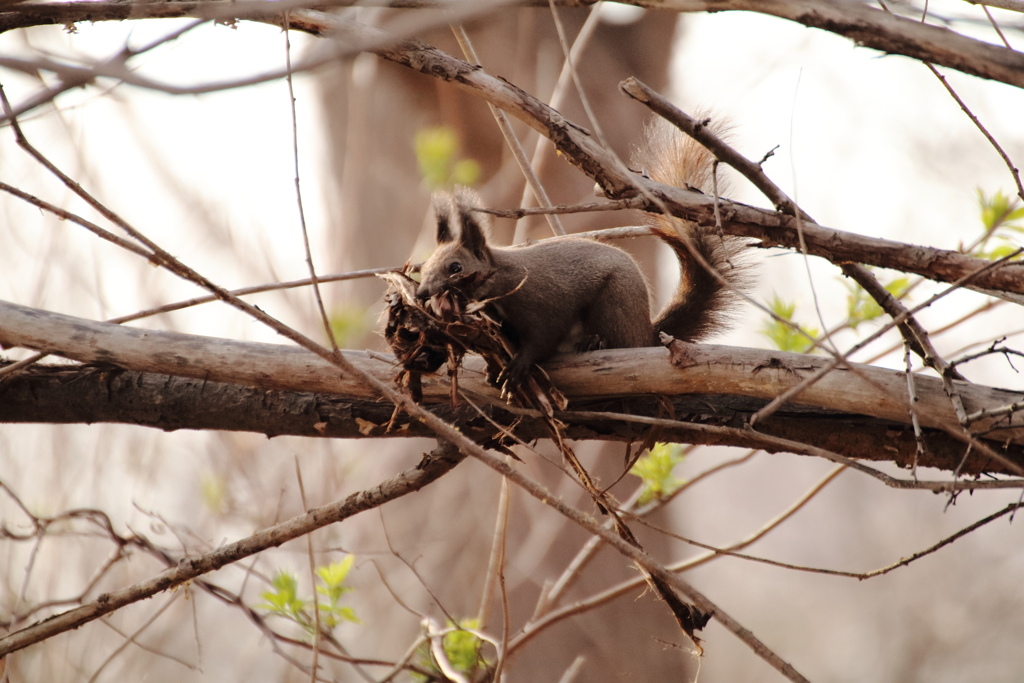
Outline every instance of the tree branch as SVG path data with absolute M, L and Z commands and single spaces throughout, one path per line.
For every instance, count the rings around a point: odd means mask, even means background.
M 621 3 L 676 12 L 748 11 L 774 16 L 847 37 L 860 46 L 930 62 L 984 78 L 1024 87 L 1024 56 L 1019 52 L 971 38 L 950 30 L 891 14 L 862 2 L 827 0 L 638 0 Z M 186 2 L 96 2 L 20 3 L 0 13 L 0 32 L 37 25 L 67 25 L 82 21 L 112 21 L 151 18 L 197 17 L 224 20 L 232 18 L 253 18 L 282 11 L 271 2 Z M 431 8 L 452 6 L 439 0 L 392 0 L 381 4 L 396 8 Z M 290 3 L 286 9 L 343 7 L 358 4 L 353 0 L 339 0 L 331 2 Z M 554 0 L 553 5 L 564 7 L 588 6 L 594 3 L 584 0 Z M 549 7 L 549 0 L 523 0 L 506 4 L 516 6 Z
M 664 205 L 675 215 L 691 221 L 707 224 L 715 224 L 715 200 L 702 193 L 666 186 L 631 172 L 613 155 L 593 140 L 588 131 L 568 121 L 559 113 L 512 84 L 418 41 L 406 41 L 397 46 L 375 50 L 378 55 L 431 77 L 449 82 L 508 112 L 548 137 L 564 157 L 597 182 L 610 199 L 636 198 L 644 211 L 660 212 Z M 719 199 L 719 208 L 725 233 L 759 239 L 763 247 L 780 246 L 795 250 L 806 248 L 806 252 L 838 264 L 853 262 L 899 270 L 942 282 L 953 282 L 972 276 L 966 286 L 1010 299 L 1018 303 L 1024 302 L 1024 264 L 1016 262 L 993 263 L 954 251 L 914 245 L 836 230 L 780 213 Z
M 875 49 L 887 54 L 896 54 L 952 68 L 968 74 L 1024 88 L 1024 54 L 1010 49 L 968 37 L 946 28 L 930 25 L 881 10 L 866 2 L 845 0 L 645 0 L 642 6 L 685 12 L 750 11 L 782 18 L 849 38 L 859 46 Z
M 642 186 L 644 196 L 652 198 L 641 208 L 656 212 L 666 205 L 674 215 L 700 222 L 713 220 L 714 200 L 699 193 L 660 185 L 629 172 L 617 159 L 596 143 L 587 131 L 517 87 L 417 40 L 400 41 L 378 30 L 339 20 L 336 16 L 314 11 L 297 11 L 288 14 L 290 27 L 317 35 L 341 36 L 359 45 L 389 44 L 369 49 L 381 57 L 461 87 L 528 124 L 549 138 L 563 155 L 600 185 L 608 198 L 634 197 Z M 976 272 L 968 287 L 1020 303 L 1024 302 L 1024 264 L 1007 262 L 986 270 L 989 262 L 954 251 L 914 245 L 839 231 L 769 211 L 723 200 L 719 201 L 724 232 L 759 239 L 762 246 L 800 249 L 801 237 L 808 253 L 838 263 L 853 262 L 894 269 L 943 282 L 954 282 Z M 666 1 L 640 4 L 686 11 L 745 9 L 804 19 L 825 16 L 836 22 L 836 13 L 848 8 L 856 26 L 896 27 L 913 35 L 937 36 L 949 34 L 983 52 L 990 48 L 1011 55 L 1018 79 L 1024 83 L 1024 57 L 1017 53 L 869 8 L 858 3 L 767 0 L 762 3 Z M 224 12 L 222 4 L 198 3 L 192 8 L 196 12 Z M 61 5 L 65 10 L 94 10 L 105 3 L 88 3 L 88 8 L 78 8 L 78 2 Z M 280 14 L 261 19 L 281 24 Z M 942 64 L 941 55 L 928 55 L 929 61 Z M 232 16 L 245 14 L 236 10 Z
M 48 369 L 0 384 L 3 400 L 0 416 L 4 420 L 133 421 L 166 429 L 210 427 L 317 436 L 415 436 L 429 433 L 423 424 L 404 418 L 391 425 L 393 406 L 379 403 L 379 396 L 357 377 L 344 376 L 334 365 L 302 349 L 124 327 L 0 302 L 0 344 L 33 348 L 87 363 L 111 364 L 148 375 L 125 374 L 105 367 L 68 370 L 83 398 L 78 403 L 59 393 L 72 380 Z M 826 358 L 715 345 L 674 345 L 674 358 L 659 348 L 614 350 L 564 357 L 545 366 L 556 385 L 573 401 L 573 410 L 608 409 L 621 413 L 623 398 L 638 415 L 658 415 L 658 405 L 647 396 L 672 396 L 677 414 L 742 428 L 753 411 L 830 363 Z M 766 432 L 856 457 L 885 458 L 908 464 L 914 447 L 906 410 L 907 390 L 904 373 L 853 363 L 849 369 L 836 368 L 801 393 L 798 402 L 774 422 L 758 425 Z M 996 412 L 1023 399 L 1019 393 L 957 381 L 967 411 L 993 415 L 972 425 L 975 435 L 1003 451 L 1004 445 L 1024 446 L 1024 412 Z M 918 416 L 923 429 L 934 430 L 934 466 L 953 470 L 964 451 L 939 433 L 958 423 L 938 377 L 916 377 Z M 446 378 L 433 376 L 423 378 L 425 402 L 440 415 L 454 420 L 476 440 L 493 437 L 495 429 L 468 409 L 452 410 L 447 404 L 450 388 Z M 459 386 L 488 408 L 500 424 L 523 414 L 508 407 L 486 381 L 483 362 L 471 356 L 459 377 Z M 571 438 L 636 440 L 644 428 L 607 419 L 568 420 Z M 390 383 L 397 370 L 390 357 L 345 350 L 347 363 L 381 382 Z M 696 443 L 723 443 L 780 450 L 758 440 L 756 433 L 726 437 L 700 432 L 682 422 L 670 437 Z M 175 385 L 182 390 L 179 398 L 166 394 L 182 410 L 179 422 L 165 404 L 137 400 L 148 391 L 164 395 Z M 1005 472 L 1007 468 L 973 455 L 969 472 Z M 518 433 L 531 439 L 543 436 L 543 426 L 526 419 Z M 166 375 L 202 380 L 173 384 Z M 257 416 L 267 412 L 277 417 L 267 422 Z
M 304 391 L 271 390 L 208 380 L 124 370 L 113 366 L 60 366 L 36 365 L 0 382 L 0 423 L 120 423 L 172 431 L 181 429 L 255 432 L 271 437 L 285 435 L 319 438 L 388 438 L 433 437 L 433 431 L 403 412 L 396 414 L 392 406 L 375 400 Z M 764 435 L 799 442 L 849 458 L 890 461 L 907 468 L 915 461 L 916 438 L 911 426 L 880 419 L 805 406 L 790 406 L 759 423 L 758 434 L 742 429 L 767 401 L 732 395 L 692 393 L 672 397 L 572 398 L 569 412 L 560 414 L 566 439 L 632 442 L 642 437 L 648 427 L 642 419 L 658 419 L 666 410 L 686 418 L 659 422 L 659 437 L 662 441 L 757 448 L 771 452 L 790 452 Z M 486 419 L 464 402 L 456 408 L 435 400 L 424 406 L 479 444 L 491 442 L 503 429 L 526 443 L 551 436 L 543 417 L 510 410 L 504 403 L 480 401 Z M 925 430 L 923 437 L 927 453 L 919 464 L 951 472 L 962 464 L 965 444 L 938 430 Z M 974 451 L 961 470 L 961 474 L 1012 473 Z M 1024 464 L 1024 446 L 999 444 L 1004 454 Z M 565 360 L 559 372 L 584 372 L 576 361 Z M 731 432 L 701 430 L 701 426 L 731 427 Z M 615 417 L 625 412 L 634 417 L 631 421 Z
M 456 466 L 465 457 L 454 448 L 441 446 L 417 465 L 369 489 L 355 493 L 340 501 L 316 508 L 285 522 L 199 556 L 182 558 L 177 565 L 143 582 L 100 595 L 96 600 L 0 638 L 0 657 L 58 634 L 78 627 L 127 605 L 141 600 L 269 548 L 276 546 L 418 490 L 442 476 Z

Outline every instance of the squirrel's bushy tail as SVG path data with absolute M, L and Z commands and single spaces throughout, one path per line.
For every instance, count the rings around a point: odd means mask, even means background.
M 659 343 L 659 333 L 664 332 L 683 341 L 696 341 L 728 326 L 730 310 L 741 300 L 737 293 L 749 287 L 751 278 L 750 267 L 744 254 L 746 239 L 719 233 L 714 224 L 702 225 L 660 214 L 648 214 L 647 221 L 655 234 L 672 247 L 680 262 L 681 280 L 673 298 L 654 322 L 655 344 Z M 632 162 L 653 179 L 666 185 L 712 193 L 713 155 L 704 147 L 664 120 L 656 119 L 647 126 L 643 143 Z M 719 135 L 728 130 L 726 126 L 712 123 L 710 129 Z M 723 194 L 723 183 L 719 177 L 718 193 Z M 707 270 L 701 260 L 721 277 Z M 700 113 L 698 119 L 708 118 L 706 113 Z M 694 257 L 691 250 L 699 255 L 700 259 Z

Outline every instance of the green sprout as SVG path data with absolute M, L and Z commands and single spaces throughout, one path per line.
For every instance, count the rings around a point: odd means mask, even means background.
M 843 281 L 849 292 L 847 298 L 847 323 L 851 329 L 856 329 L 859 324 L 876 319 L 884 315 L 883 309 L 873 298 L 869 296 L 863 288 L 856 284 Z M 910 279 L 906 277 L 898 277 L 882 285 L 896 299 L 902 299 L 907 293 L 910 287 Z
M 642 489 L 638 501 L 639 506 L 645 505 L 655 500 L 661 500 L 670 496 L 678 490 L 686 481 L 673 476 L 674 468 L 686 458 L 682 445 L 673 443 L 658 443 L 635 462 L 629 473 L 640 478 L 642 483 Z
M 297 594 L 297 580 L 294 574 L 281 570 L 273 578 L 271 584 L 274 590 L 262 592 L 261 596 L 265 602 L 257 607 L 305 626 L 309 623 L 306 615 L 306 609 L 307 601 L 299 598 Z
M 446 624 L 451 630 L 442 637 L 442 645 L 446 659 L 453 669 L 470 678 L 478 671 L 488 668 L 492 663 L 481 654 L 484 641 L 472 632 L 479 629 L 479 620 L 474 618 L 461 619 L 457 626 L 450 621 Z M 429 671 L 444 680 L 444 675 L 440 670 L 430 651 L 429 645 L 425 644 L 419 650 L 419 663 L 423 669 Z M 417 674 L 413 676 L 420 680 L 429 680 L 432 678 L 421 674 Z
M 351 587 L 346 586 L 345 582 L 355 560 L 355 555 L 347 555 L 343 560 L 316 569 L 316 573 L 322 583 L 316 587 L 316 591 L 326 599 L 326 603 L 320 601 L 319 606 L 321 613 L 321 623 L 331 629 L 343 621 L 359 623 L 353 608 L 339 605 L 341 596 L 351 591 Z
M 325 598 L 327 602 L 317 601 L 320 613 L 320 627 L 331 630 L 343 621 L 359 623 L 359 619 L 352 608 L 340 604 L 341 597 L 352 590 L 345 582 L 355 560 L 355 555 L 349 555 L 340 561 L 316 568 L 315 572 L 320 581 L 315 590 Z M 315 632 L 315 620 L 310 612 L 310 606 L 315 602 L 311 599 L 300 598 L 298 594 L 298 581 L 294 574 L 281 569 L 271 581 L 272 590 L 263 592 L 260 597 L 265 601 L 256 608 L 284 618 L 297 624 L 311 637 Z
M 768 302 L 768 307 L 778 318 L 770 318 L 762 326 L 761 333 L 771 341 L 774 346 L 780 350 L 799 353 L 806 353 L 811 351 L 820 333 L 817 329 L 798 325 L 792 322 L 796 309 L 796 302 L 787 302 L 777 295 L 773 295 L 772 300 Z
M 1019 236 L 1024 233 L 1024 208 L 1017 196 L 1008 196 L 999 191 L 987 197 L 981 189 L 977 190 L 983 234 L 967 252 L 973 256 L 990 260 L 996 260 L 1010 255 L 1020 248 Z M 1016 233 L 1018 240 L 1014 241 L 1008 233 Z

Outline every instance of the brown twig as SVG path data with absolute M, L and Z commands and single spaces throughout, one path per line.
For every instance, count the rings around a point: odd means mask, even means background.
M 331 347 L 335 353 L 339 350 L 334 330 L 326 310 L 321 293 L 320 285 L 311 251 L 300 181 L 300 172 L 297 113 L 293 79 L 290 35 L 290 31 L 284 31 L 285 43 L 285 57 L 287 73 L 285 80 L 287 85 L 292 137 L 292 152 L 294 176 L 295 196 L 305 258 L 309 273 L 317 309 L 320 315 L 326 337 L 330 340 Z M 315 678 L 316 661 L 314 657 L 314 682 Z M 285 23 L 289 21 L 285 12 Z
M 525 624 L 510 646 L 510 651 L 513 652 L 524 646 L 545 629 L 565 619 L 599 607 L 643 585 L 641 579 L 631 579 L 575 603 L 553 611 L 535 612 L 534 616 Z M 833 470 L 782 513 L 764 525 L 753 534 L 728 546 L 729 551 L 735 551 L 748 546 L 764 537 L 794 515 L 816 496 L 846 468 L 841 465 Z M 670 569 L 675 572 L 681 572 L 697 567 L 717 557 L 720 553 L 712 552 L 700 557 L 669 565 Z M 629 515 L 644 524 L 642 515 Z M 668 535 L 690 543 L 690 541 L 661 530 Z
M 780 562 L 736 552 L 740 548 L 748 546 L 763 537 L 798 510 L 825 485 L 844 468 L 840 467 L 828 475 L 786 511 L 753 534 L 735 544 L 722 548 L 708 545 L 662 530 L 663 533 L 689 544 L 706 549 L 708 553 L 699 557 L 673 564 L 668 567 L 674 571 L 683 571 L 691 569 L 717 557 L 728 556 L 787 569 L 863 580 L 886 574 L 935 552 L 979 528 L 1024 506 L 1020 504 L 1013 504 L 972 524 L 931 546 L 887 566 L 866 572 L 853 572 L 823 568 L 815 568 Z M 510 651 L 514 652 L 525 646 L 529 641 L 549 627 L 566 619 L 595 609 L 642 586 L 642 579 L 630 579 L 575 603 L 547 613 L 541 618 L 531 620 L 510 643 Z
M 574 419 L 589 420 L 599 419 L 621 421 L 654 426 L 673 427 L 684 425 L 689 429 L 710 435 L 733 436 L 747 435 L 765 450 L 785 450 L 792 453 L 818 456 L 872 476 L 891 488 L 902 489 L 922 489 L 937 492 L 950 492 L 959 490 L 982 489 L 1024 488 L 1024 479 L 971 481 L 926 481 L 901 479 L 867 466 L 856 460 L 819 447 L 757 431 L 751 428 L 738 429 L 731 427 L 693 423 L 677 420 L 611 412 L 565 411 L 558 414 L 560 418 L 569 421 Z
M 768 178 L 761 165 L 751 161 L 738 152 L 708 128 L 706 121 L 698 121 L 676 107 L 664 97 L 637 79 L 631 78 L 620 83 L 620 88 L 627 94 L 645 105 L 711 151 L 719 161 L 729 164 L 759 189 L 773 204 L 781 212 L 796 218 L 801 250 L 806 255 L 806 244 L 803 239 L 803 223 L 815 221 L 793 201 L 784 191 Z M 896 325 L 907 342 L 916 353 L 928 362 L 929 353 L 925 346 L 927 335 L 923 328 L 889 292 L 859 263 L 841 263 L 841 268 L 846 275 L 852 278 L 893 318 L 902 317 L 902 321 Z
M 1024 187 L 1019 170 L 999 143 L 971 110 L 960 96 L 950 85 L 944 75 L 940 73 L 934 65 L 928 62 L 923 62 L 924 66 L 935 76 L 946 90 L 998 154 L 1010 172 L 1016 187 L 1018 196 L 1024 201 Z
M 95 601 L 52 617 L 44 621 L 10 633 L 0 638 L 0 657 L 84 624 L 127 605 L 139 601 L 271 547 L 278 545 L 416 491 L 433 482 L 456 466 L 464 457 L 448 446 L 441 446 L 416 466 L 381 482 L 376 486 L 353 494 L 340 501 L 319 507 L 289 520 L 199 556 L 183 558 L 178 564 L 144 581 L 100 595 Z

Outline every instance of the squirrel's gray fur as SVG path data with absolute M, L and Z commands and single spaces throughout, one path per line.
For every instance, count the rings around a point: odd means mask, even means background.
M 475 192 L 462 187 L 454 192 L 435 194 L 434 207 L 437 219 L 437 248 L 421 268 L 421 282 L 416 295 L 425 299 L 447 288 L 457 288 L 470 300 L 487 301 L 518 350 L 500 377 L 514 386 L 522 381 L 534 363 L 545 360 L 555 353 L 658 345 L 661 332 L 685 341 L 695 341 L 724 326 L 723 313 L 734 301 L 732 288 L 744 286 L 748 276 L 740 257 L 743 241 L 719 234 L 713 226 L 701 226 L 670 217 L 650 215 L 648 220 L 656 234 L 673 248 L 681 265 L 681 282 L 671 302 L 655 321 L 651 321 L 648 287 L 635 259 L 619 248 L 589 239 L 571 237 L 514 247 L 491 246 L 487 241 L 489 215 L 471 209 L 482 205 Z M 648 127 L 645 144 L 633 160 L 654 180 L 679 187 L 708 191 L 712 157 L 706 149 L 661 121 Z M 677 231 L 685 234 L 692 247 L 731 285 L 724 284 L 695 261 Z

